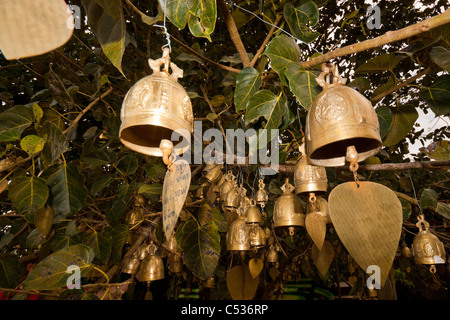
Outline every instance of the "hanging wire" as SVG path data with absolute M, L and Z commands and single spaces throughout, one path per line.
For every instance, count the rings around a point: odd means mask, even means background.
M 414 195 L 414 198 L 419 209 L 420 214 L 423 215 L 423 213 L 420 205 L 418 200 L 417 199 L 416 193 L 414 185 L 410 172 L 410 170 L 408 170 L 408 172 L 410 180 Z
M 154 24 L 154 26 L 162 28 L 166 38 L 167 42 L 166 44 L 162 46 L 162 50 L 163 49 L 166 47 L 168 47 L 170 52 L 172 51 L 171 46 L 170 34 L 167 32 L 166 21 L 166 13 L 167 1 L 169 0 L 164 0 L 164 8 L 163 13 L 164 11 L 163 20 L 163 25 Z
M 307 45 L 309 44 L 297 38 L 293 35 L 285 30 L 263 19 L 256 14 L 236 4 L 237 3 L 229 2 L 225 1 L 226 4 L 237 7 L 238 8 L 241 10 L 246 12 L 254 16 L 258 19 L 266 24 L 267 24 L 278 29 L 299 42 Z M 316 48 L 312 47 L 312 49 L 318 53 L 323 54 L 316 49 Z

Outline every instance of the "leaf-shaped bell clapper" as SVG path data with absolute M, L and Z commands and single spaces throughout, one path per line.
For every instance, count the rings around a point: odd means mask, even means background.
M 142 261 L 138 272 L 136 275 L 136 279 L 141 282 L 147 282 L 159 280 L 164 278 L 164 265 L 163 261 L 160 256 L 156 255 L 156 247 L 152 242 L 147 248 L 148 253 L 146 257 Z
M 435 264 L 444 264 L 446 261 L 446 255 L 443 243 L 434 235 L 429 231 L 429 223 L 425 221 L 423 215 L 419 215 L 416 225 L 420 230 L 418 234 L 414 237 L 412 245 L 412 251 L 414 258 L 416 264 L 425 265 L 430 265 L 430 271 L 435 274 L 436 271 Z
M 122 143 L 133 151 L 152 156 L 163 157 L 163 152 L 160 147 L 162 141 L 178 141 L 173 147 L 173 154 L 178 155 L 188 150 L 190 146 L 190 137 L 193 130 L 193 114 L 191 101 L 185 89 L 178 83 L 177 79 L 183 76 L 183 71 L 170 61 L 170 49 L 166 47 L 163 51 L 163 57 L 156 60 L 149 59 L 148 62 L 154 73 L 141 79 L 130 88 L 125 97 L 121 109 L 121 125 L 119 131 L 119 137 Z
M 287 178 L 284 185 L 280 188 L 285 192 L 276 200 L 273 211 L 273 220 L 275 228 L 280 227 L 288 227 L 291 237 L 294 233 L 294 227 L 299 226 L 305 226 L 305 217 L 303 204 L 301 200 L 293 193 L 294 187 L 289 183 L 289 179 Z
M 239 207 L 238 212 L 238 216 L 230 225 L 228 231 L 226 235 L 226 245 L 228 251 L 245 251 L 250 250 L 249 227 L 245 222 L 244 212 L 242 207 Z
M 345 85 L 346 80 L 339 75 L 337 68 L 333 63 L 323 63 L 322 72 L 316 80 L 318 84 L 322 86 L 323 90 L 314 100 L 308 112 L 306 119 L 306 149 L 310 163 L 317 166 L 332 167 L 345 165 L 348 147 L 354 147 L 358 155 L 357 162 L 362 161 L 376 154 L 380 151 L 382 144 L 379 131 L 379 124 L 377 115 L 370 101 L 354 89 Z
M 298 195 L 304 195 L 309 193 L 322 194 L 326 192 L 328 187 L 328 182 L 325 167 L 316 166 L 309 163 L 307 155 L 305 151 L 305 144 L 302 144 L 299 149 L 302 155 L 296 165 L 294 173 L 294 177 L 295 193 Z

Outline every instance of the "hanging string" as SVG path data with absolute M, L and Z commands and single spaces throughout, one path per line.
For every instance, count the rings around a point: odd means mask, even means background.
M 243 11 L 248 13 L 254 16 L 258 19 L 266 24 L 270 25 L 270 26 L 274 27 L 283 32 L 294 39 L 300 42 L 301 43 L 308 45 L 309 44 L 297 38 L 293 35 L 285 30 L 263 19 L 256 14 L 236 4 L 237 3 L 229 2 L 225 1 L 226 4 L 237 7 L 238 8 Z M 312 49 L 318 53 L 323 54 L 316 49 L 316 48 L 312 47 Z
M 167 42 L 162 48 L 163 49 L 166 47 L 168 47 L 170 52 L 172 51 L 171 47 L 171 43 L 170 36 L 167 30 L 166 23 L 166 13 L 167 1 L 169 0 L 164 0 L 164 8 L 163 13 L 164 11 L 163 18 L 163 25 L 160 25 L 154 24 L 154 26 L 162 28 L 166 38 Z
M 414 185 L 410 172 L 410 170 L 408 170 L 408 172 L 410 180 L 414 195 L 414 198 L 419 209 L 420 215 L 423 215 L 423 213 L 420 205 L 417 199 L 416 193 Z

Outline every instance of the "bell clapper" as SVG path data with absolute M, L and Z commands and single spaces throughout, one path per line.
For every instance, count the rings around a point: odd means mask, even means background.
M 172 141 L 166 139 L 162 139 L 159 148 L 161 149 L 163 156 L 162 156 L 164 164 L 168 167 L 169 171 L 170 169 L 170 167 L 174 160 L 174 156 L 172 154 L 173 149 L 173 145 Z
M 311 208 L 312 206 L 313 211 L 316 211 L 316 201 L 317 199 L 314 192 L 311 192 L 309 195 L 309 201 L 311 204 Z
M 358 154 L 354 145 L 347 147 L 346 157 L 346 161 L 350 162 L 349 168 L 353 173 L 355 182 L 356 182 L 358 189 L 360 185 L 358 177 L 357 176 L 357 171 L 359 167 L 358 162 Z

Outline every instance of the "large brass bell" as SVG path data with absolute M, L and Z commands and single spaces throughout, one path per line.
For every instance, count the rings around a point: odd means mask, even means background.
M 136 278 L 138 281 L 145 282 L 154 281 L 164 279 L 164 265 L 163 261 L 160 256 L 156 255 L 156 247 L 152 242 L 147 248 L 147 253 L 148 253 L 142 261 L 138 273 L 136 274 Z
M 444 264 L 446 261 L 446 255 L 443 243 L 434 235 L 429 231 L 429 223 L 425 221 L 423 215 L 419 215 L 416 225 L 420 230 L 418 234 L 414 237 L 412 247 L 412 251 L 416 264 L 426 265 L 430 265 L 430 271 L 434 274 L 436 270 L 435 264 Z
M 238 217 L 230 224 L 229 229 L 226 235 L 226 246 L 228 251 L 245 251 L 250 250 L 249 227 L 245 222 L 244 212 L 242 206 L 238 210 Z
M 301 200 L 293 193 L 294 187 L 289 183 L 289 179 L 287 178 L 284 185 L 280 188 L 285 192 L 276 200 L 273 211 L 273 217 L 274 227 L 288 227 L 290 235 L 294 235 L 294 226 L 305 226 L 305 217 L 303 204 Z
M 378 153 L 382 145 L 379 130 L 379 124 L 377 116 L 371 102 L 356 90 L 344 85 L 346 80 L 339 75 L 337 68 L 333 63 L 324 63 L 322 67 L 322 72 L 316 80 L 318 84 L 322 86 L 323 90 L 314 100 L 308 112 L 306 120 L 306 149 L 310 164 L 326 167 L 333 167 L 345 165 L 347 148 L 353 146 L 358 154 L 357 162 L 362 161 Z M 333 75 L 333 83 L 329 82 Z
M 179 143 L 173 146 L 173 154 L 180 154 L 188 150 L 190 146 L 190 136 L 193 131 L 193 113 L 190 99 L 185 89 L 178 83 L 177 79 L 183 76 L 183 71 L 170 61 L 170 50 L 166 46 L 163 50 L 162 58 L 155 60 L 149 59 L 148 62 L 154 73 L 141 79 L 130 88 L 124 99 L 121 110 L 121 126 L 119 130 L 119 137 L 122 143 L 130 149 L 143 154 L 162 157 L 163 153 L 160 147 L 162 141 L 172 141 L 172 134 L 176 131 L 179 135 L 173 139 L 183 137 Z M 164 66 L 162 72 L 160 66 Z M 172 73 L 168 74 L 171 68 Z
M 302 155 L 296 165 L 294 173 L 294 177 L 295 193 L 299 195 L 308 193 L 312 193 L 321 194 L 326 192 L 328 187 L 328 182 L 325 167 L 323 167 L 312 165 L 308 162 L 308 158 L 305 151 L 305 144 L 302 144 L 299 149 Z

